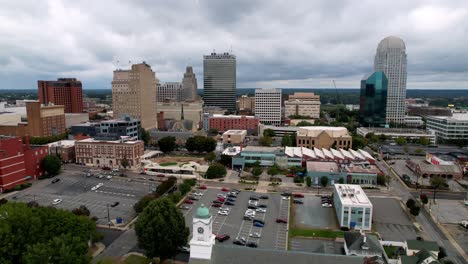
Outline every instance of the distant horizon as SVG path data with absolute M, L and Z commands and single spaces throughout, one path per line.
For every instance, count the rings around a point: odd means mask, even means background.
M 274 89 L 295 90 L 335 90 L 335 88 L 327 87 L 329 88 L 313 88 L 301 87 L 287 88 L 275 87 L 277 88 L 273 88 Z M 468 86 L 467 88 L 408 88 L 405 90 L 468 90 Z M 37 90 L 37 88 L 9 88 L 3 89 L 4 88 L 0 89 L 0 93 L 6 91 L 20 91 L 33 90 Z M 112 90 L 112 88 L 83 88 L 83 90 Z M 249 88 L 236 88 L 236 90 L 238 90 L 261 89 L 265 87 L 251 87 Z M 357 90 L 361 89 L 359 87 L 355 88 L 345 87 L 337 87 L 336 89 L 355 90 Z M 203 88 L 198 88 L 197 91 L 203 90 Z M 265 88 L 268 89 L 272 89 L 272 88 Z

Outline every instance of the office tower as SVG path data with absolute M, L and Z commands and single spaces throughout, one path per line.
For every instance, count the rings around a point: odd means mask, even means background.
M 368 127 L 384 127 L 386 123 L 386 115 L 388 80 L 383 71 L 378 71 L 366 76 L 361 80 L 360 101 L 359 118 L 359 122 L 361 126 Z
M 83 104 L 82 85 L 81 81 L 74 78 L 58 78 L 57 81 L 52 81 L 38 80 L 38 94 L 39 100 L 41 104 L 46 104 L 63 105 L 65 109 L 65 113 L 79 113 L 83 112 Z
M 233 54 L 225 53 L 221 54 L 211 53 L 211 55 L 205 55 L 204 58 L 204 95 L 203 99 L 206 106 L 215 106 L 232 111 L 236 111 L 236 58 Z
M 157 86 L 159 82 L 151 68 L 152 67 L 144 62 L 137 64 L 133 64 L 129 70 L 115 69 L 112 84 L 113 108 L 115 118 L 119 118 L 126 115 L 141 120 L 141 126 L 146 129 L 157 127 L 156 102 Z
M 255 116 L 259 119 L 261 123 L 266 124 L 277 125 L 281 125 L 282 101 L 282 93 L 281 89 L 255 89 Z
M 285 118 L 289 118 L 292 116 L 299 116 L 312 118 L 317 119 L 320 117 L 320 96 L 313 93 L 295 92 L 292 96 L 291 94 L 286 102 L 285 100 Z
M 387 102 L 386 119 L 387 123 L 395 123 L 400 124 L 404 123 L 407 75 L 407 57 L 405 43 L 398 37 L 390 36 L 385 38 L 379 43 L 375 57 L 374 66 L 374 71 L 383 71 L 388 80 Z
M 183 89 L 182 90 L 182 100 L 189 101 L 193 101 L 197 99 L 197 80 L 194 72 L 192 66 L 187 66 L 184 75 L 182 82 Z
M 157 91 L 157 102 L 173 101 L 178 102 L 182 101 L 183 91 L 183 87 L 182 83 L 178 82 L 167 82 L 159 85 L 158 84 Z

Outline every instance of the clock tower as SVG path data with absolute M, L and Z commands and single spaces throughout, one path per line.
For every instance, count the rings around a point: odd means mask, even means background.
M 190 259 L 200 259 L 207 260 L 211 259 L 212 248 L 215 243 L 215 236 L 212 232 L 212 217 L 209 212 L 209 209 L 202 204 L 196 211 L 196 213 L 193 219 L 193 232 L 192 237 L 189 243 L 190 245 Z

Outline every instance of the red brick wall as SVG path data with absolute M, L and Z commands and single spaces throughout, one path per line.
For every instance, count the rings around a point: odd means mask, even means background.
M 23 150 L 22 141 L 18 138 L 7 138 L 3 139 L 0 139 L 0 192 L 2 192 L 6 189 L 10 189 L 17 185 L 25 182 L 25 167 Z
M 36 179 L 40 176 L 44 174 L 45 174 L 45 172 L 42 166 L 42 162 L 44 158 L 48 155 L 48 146 L 42 146 L 40 147 L 35 147 L 31 148 L 25 147 L 24 157 L 25 161 L 26 169 L 26 176 L 30 176 L 33 178 L 31 179 Z
M 244 116 L 239 117 L 241 118 L 232 118 L 210 117 L 209 120 L 209 128 L 212 129 L 217 129 L 217 130 L 222 132 L 233 129 L 250 130 L 258 131 L 259 120 L 256 118 L 247 118 Z

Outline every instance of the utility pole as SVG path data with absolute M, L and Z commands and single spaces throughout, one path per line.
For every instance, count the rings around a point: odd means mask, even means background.
M 111 220 L 110 219 L 109 204 L 107 204 L 107 212 L 108 226 L 110 229 Z

